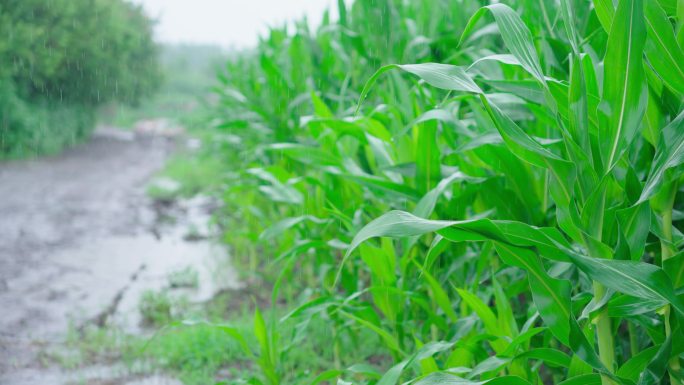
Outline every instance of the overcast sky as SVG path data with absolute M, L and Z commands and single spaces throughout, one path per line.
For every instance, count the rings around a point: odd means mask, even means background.
M 255 45 L 259 35 L 264 33 L 267 27 L 298 19 L 306 15 L 311 25 L 319 25 L 325 8 L 336 11 L 336 0 L 131 0 L 143 5 L 149 15 L 159 20 L 155 34 L 160 42 L 183 43 L 204 43 L 217 44 L 227 48 L 245 48 Z

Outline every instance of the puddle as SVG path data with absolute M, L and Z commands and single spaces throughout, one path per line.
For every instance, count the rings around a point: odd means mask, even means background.
M 129 373 L 126 368 L 119 366 L 113 366 L 100 365 L 83 368 L 77 371 L 67 372 L 52 368 L 28 369 L 21 372 L 11 378 L 11 381 L 3 382 L 1 384 L 14 385 L 34 385 L 38 384 L 45 385 L 184 385 L 180 381 L 162 374 L 136 375 Z
M 145 195 L 146 186 L 177 145 L 166 131 L 163 137 L 100 130 L 90 142 L 54 158 L 0 164 L 0 383 L 58 385 L 71 383 L 131 385 L 178 384 L 174 380 L 161 376 L 127 378 L 111 365 L 67 371 L 41 359 L 42 352 L 61 346 L 69 329 L 91 323 L 106 323 L 133 334 L 146 333 L 138 309 L 141 296 L 146 292 L 164 290 L 174 297 L 182 297 L 191 303 L 208 301 L 220 290 L 241 288 L 224 247 L 213 242 L 209 216 L 216 203 L 205 197 L 165 204 L 155 203 Z M 196 287 L 188 287 L 187 280 L 197 283 Z
M 49 288 L 28 299 L 33 301 L 48 300 L 44 305 L 55 309 L 56 313 L 63 311 L 62 322 L 45 325 L 47 330 L 34 330 L 38 335 L 66 329 L 69 321 L 76 325 L 81 325 L 100 316 L 126 332 L 141 333 L 141 318 L 138 308 L 139 300 L 146 290 L 167 290 L 186 296 L 191 302 L 201 302 L 209 300 L 221 289 L 239 288 L 237 276 L 231 268 L 223 248 L 208 241 L 192 242 L 165 237 L 158 239 L 151 235 L 143 236 L 110 238 L 93 242 L 78 249 L 61 252 L 55 255 L 64 268 L 65 273 L 52 279 Z M 189 269 L 196 272 L 198 285 L 196 289 L 170 288 L 169 278 L 173 273 Z
M 241 288 L 238 277 L 231 265 L 224 247 L 211 240 L 210 215 L 207 211 L 212 204 L 208 198 L 198 197 L 160 209 L 149 202 L 149 210 L 166 219 L 162 222 L 158 219 L 133 235 L 117 235 L 87 238 L 76 246 L 54 248 L 49 254 L 49 262 L 3 280 L 4 291 L 0 292 L 0 306 L 14 310 L 4 315 L 2 322 L 13 332 L 14 337 L 34 337 L 48 340 L 58 338 L 72 325 L 79 326 L 92 321 L 101 326 L 106 323 L 131 333 L 143 333 L 139 304 L 142 295 L 147 291 L 166 291 L 172 297 L 182 297 L 193 303 L 206 302 L 221 290 Z M 184 275 L 192 278 L 192 289 L 186 284 L 173 282 L 172 277 L 182 281 Z M 155 217 L 150 212 L 141 217 Z
M 110 320 L 114 325 L 132 333 L 141 333 L 142 319 L 138 309 L 140 300 L 146 291 L 166 291 L 173 297 L 183 297 L 194 303 L 198 303 L 208 301 L 221 290 L 240 288 L 238 278 L 228 263 L 224 248 L 207 241 L 195 242 L 163 238 L 159 240 L 152 237 L 138 237 L 134 239 L 124 239 L 110 240 L 108 245 L 112 258 L 118 258 L 130 268 L 137 265 L 137 274 L 131 278 L 130 284 L 126 286 L 114 313 Z M 175 287 L 170 279 L 175 274 L 181 274 L 188 271 L 190 276 L 195 275 L 197 287 Z M 140 257 L 136 258 L 130 256 L 131 251 Z M 101 268 L 108 269 L 107 265 Z

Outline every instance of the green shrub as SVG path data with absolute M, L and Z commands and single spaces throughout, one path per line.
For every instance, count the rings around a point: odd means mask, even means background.
M 94 111 L 97 105 L 112 100 L 135 104 L 154 91 L 160 81 L 157 65 L 157 50 L 151 38 L 152 23 L 142 12 L 141 8 L 121 0 L 9 0 L 0 3 L 0 116 L 2 142 L 0 156 L 32 155 L 56 151 L 85 137 L 92 128 Z
M 54 154 L 66 147 L 79 143 L 91 132 L 94 126 L 94 115 L 92 110 L 88 107 L 76 104 L 55 105 L 48 102 L 41 102 L 29 103 L 19 98 L 13 91 L 11 87 L 0 87 L 0 158 L 12 158 L 43 154 Z

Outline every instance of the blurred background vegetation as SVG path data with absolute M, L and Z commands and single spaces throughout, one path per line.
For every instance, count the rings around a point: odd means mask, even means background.
M 159 47 L 152 40 L 153 21 L 146 16 L 140 7 L 121 0 L 3 0 L 0 4 L 0 36 L 9 37 L 0 41 L 0 158 L 11 158 L 54 153 L 85 138 L 94 126 L 97 107 L 114 101 L 134 106 L 158 89 L 162 81 L 158 58 Z
M 200 111 L 196 108 L 206 103 L 216 79 L 216 73 L 226 60 L 227 55 L 220 47 L 213 45 L 183 44 L 161 44 L 159 48 L 159 64 L 162 81 L 160 86 L 155 93 L 135 104 L 128 103 L 117 100 L 104 104 L 98 111 L 98 123 L 105 125 L 128 129 L 132 128 L 137 121 L 153 118 L 164 118 L 172 120 L 176 124 L 181 124 L 189 128 L 196 125 Z

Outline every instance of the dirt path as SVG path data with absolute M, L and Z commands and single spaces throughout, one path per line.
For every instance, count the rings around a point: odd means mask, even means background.
M 113 313 L 129 325 L 137 325 L 136 302 L 142 289 L 162 286 L 168 270 L 181 263 L 199 265 L 216 249 L 207 243 L 191 243 L 183 241 L 176 230 L 160 235 L 155 226 L 156 215 L 152 202 L 145 195 L 145 187 L 154 173 L 161 168 L 174 147 L 173 141 L 164 137 L 148 135 L 121 135 L 113 131 L 99 131 L 90 141 L 59 156 L 44 159 L 0 164 L 0 384 L 62 384 L 74 379 L 60 369 L 40 363 L 39 356 L 44 347 L 61 343 L 70 324 L 76 326 Z M 222 277 L 225 286 L 235 285 L 237 281 L 230 271 Z M 200 267 L 200 276 L 216 269 Z M 208 288 L 200 296 L 209 297 L 214 288 Z M 188 210 L 200 210 L 201 202 Z

